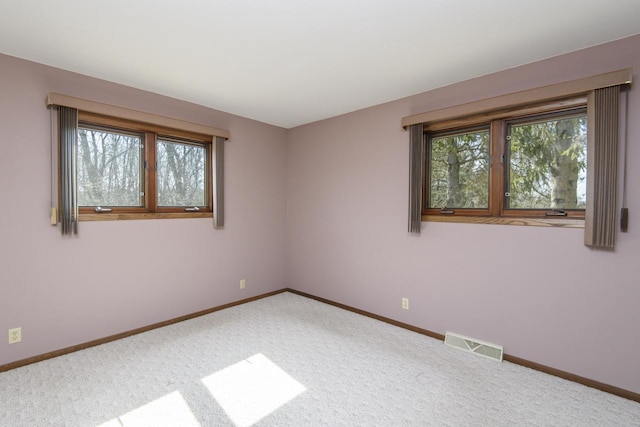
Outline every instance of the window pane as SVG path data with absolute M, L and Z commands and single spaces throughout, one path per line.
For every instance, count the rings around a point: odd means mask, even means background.
M 510 136 L 509 147 L 509 175 L 507 181 L 508 197 L 505 193 L 505 207 L 513 209 L 584 209 L 586 200 L 586 158 L 587 130 L 586 115 L 582 114 L 569 116 L 558 117 L 540 121 L 509 126 L 508 132 Z
M 207 205 L 205 180 L 206 162 L 206 148 L 201 145 L 165 140 L 157 141 L 157 180 L 158 206 L 173 206 L 186 207 Z
M 484 129 L 462 133 L 437 136 L 430 138 L 429 147 L 429 181 L 428 208 L 488 208 L 489 178 L 489 149 L 490 137 L 489 130 Z
M 77 166 L 78 206 L 138 207 L 143 205 L 143 198 L 141 194 L 142 183 L 141 164 L 142 138 L 138 135 L 88 128 L 78 128 L 78 162 Z

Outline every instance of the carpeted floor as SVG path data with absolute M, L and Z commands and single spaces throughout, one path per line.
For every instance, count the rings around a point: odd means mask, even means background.
M 640 404 L 635 402 L 506 362 L 500 363 L 451 348 L 439 341 L 287 292 L 170 326 L 0 374 L 0 425 L 13 427 L 30 426 L 154 426 L 465 426 L 640 426 Z

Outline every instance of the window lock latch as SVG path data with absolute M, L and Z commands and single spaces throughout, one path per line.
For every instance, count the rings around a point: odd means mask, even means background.
M 440 210 L 441 215 L 442 214 L 455 214 L 455 210 L 449 209 L 448 209 L 445 207 Z
M 545 213 L 545 216 L 567 216 L 567 212 L 563 210 L 552 210 L 554 211 L 549 211 Z
M 190 212 L 198 212 L 200 209 L 196 206 L 192 207 L 189 207 L 185 208 L 185 211 Z
M 101 213 L 112 212 L 112 209 L 110 208 L 104 208 L 99 206 L 94 209 L 94 211 L 97 213 Z

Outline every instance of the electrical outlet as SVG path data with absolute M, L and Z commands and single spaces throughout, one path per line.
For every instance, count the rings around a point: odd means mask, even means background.
M 9 344 L 11 344 L 21 342 L 21 328 L 19 327 L 17 328 L 9 329 L 8 334 L 9 340 Z
M 402 308 L 406 310 L 410 309 L 409 308 L 409 299 L 407 298 L 402 298 Z
M 240 289 L 245 289 L 246 285 L 246 281 L 245 279 L 241 279 L 240 282 Z

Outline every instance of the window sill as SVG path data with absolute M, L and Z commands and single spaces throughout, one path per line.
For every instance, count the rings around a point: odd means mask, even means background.
M 79 221 L 101 221 L 124 220 L 136 220 L 159 219 L 193 218 L 213 218 L 213 212 L 178 212 L 176 213 L 106 213 L 84 214 L 79 214 Z
M 581 219 L 530 218 L 487 217 L 477 216 L 455 216 L 433 215 L 422 215 L 422 222 L 441 222 L 462 223 L 485 224 L 515 225 L 522 226 L 535 226 L 565 228 L 584 228 L 585 221 Z

